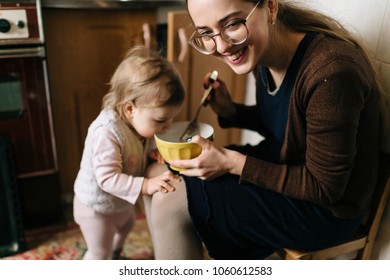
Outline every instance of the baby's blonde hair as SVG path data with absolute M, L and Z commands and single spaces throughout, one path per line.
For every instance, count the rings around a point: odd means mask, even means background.
M 113 109 L 121 116 L 123 116 L 124 110 L 124 105 L 130 102 L 143 106 L 157 107 L 182 104 L 185 97 L 185 91 L 182 80 L 179 73 L 173 64 L 156 51 L 153 51 L 143 46 L 137 45 L 129 50 L 124 58 L 117 68 L 110 81 L 110 90 L 103 98 L 102 109 Z M 166 90 L 160 90 L 165 87 Z

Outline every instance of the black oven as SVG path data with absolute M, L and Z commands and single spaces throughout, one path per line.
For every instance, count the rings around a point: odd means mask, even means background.
M 6 176 L 15 176 L 15 186 L 8 186 L 3 182 L 0 186 L 0 195 L 12 192 L 5 192 L 4 188 L 14 188 L 12 197 L 0 198 L 6 201 L 18 199 L 19 203 L 15 202 L 14 205 L 20 205 L 20 209 L 24 228 L 32 228 L 48 224 L 56 221 L 62 217 L 61 203 L 55 137 L 52 117 L 45 49 L 40 4 L 40 0 L 8 1 L 0 1 L 0 141 L 4 141 L 10 151 L 6 159 L 1 154 L 2 169 L 6 170 L 10 168 L 15 172 Z M 5 228 L 5 211 L 0 209 L 0 226 Z M 17 211 L 18 207 L 14 207 L 13 212 Z M 12 166 L 4 167 L 7 163 Z M 0 234 L 0 247 L 2 238 Z
M 44 51 L 42 46 L 20 49 L 0 49 L 0 136 L 9 138 L 14 146 L 16 170 L 19 178 L 32 177 L 57 172 L 57 167 L 54 132 L 52 124 L 50 100 Z

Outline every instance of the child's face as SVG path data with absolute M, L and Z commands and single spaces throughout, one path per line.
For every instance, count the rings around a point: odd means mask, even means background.
M 171 125 L 175 116 L 178 114 L 181 108 L 181 105 L 174 105 L 159 107 L 155 107 L 139 106 L 132 104 L 131 107 L 127 107 L 126 112 L 126 117 L 128 121 L 140 136 L 147 138 L 151 137 L 155 134 L 161 133 L 166 131 Z

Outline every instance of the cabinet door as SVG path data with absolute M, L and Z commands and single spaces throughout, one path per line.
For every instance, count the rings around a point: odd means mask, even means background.
M 168 59 L 174 63 L 181 73 L 186 88 L 187 94 L 186 101 L 183 109 L 177 119 L 180 120 L 188 120 L 193 118 L 200 103 L 201 96 L 203 92 L 203 79 L 206 73 L 215 70 L 219 71 L 219 77 L 224 80 L 235 102 L 243 102 L 245 96 L 247 75 L 238 75 L 233 72 L 229 66 L 212 56 L 207 56 L 200 53 L 188 45 L 188 39 L 194 30 L 192 21 L 187 11 L 176 11 L 168 13 L 168 26 L 167 55 Z M 218 124 L 217 115 L 208 107 L 204 107 L 200 114 L 199 121 L 211 124 L 215 130 L 214 142 L 220 145 L 239 144 L 241 133 L 239 129 L 221 129 Z
M 145 22 L 155 26 L 156 19 L 155 10 L 151 9 L 137 11 L 125 9 L 110 10 L 106 9 L 91 10 L 43 9 L 45 35 L 49 74 L 49 80 L 51 87 L 54 122 L 57 139 L 59 166 L 62 185 L 65 191 L 72 191 L 74 181 L 78 171 L 88 126 L 97 116 L 101 110 L 102 98 L 108 91 L 108 84 L 112 75 L 128 49 L 135 44 L 143 44 L 143 27 Z

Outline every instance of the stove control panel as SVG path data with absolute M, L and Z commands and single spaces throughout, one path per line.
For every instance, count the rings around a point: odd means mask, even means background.
M 0 39 L 29 38 L 27 15 L 26 10 L 4 10 L 0 12 Z
M 41 17 L 40 4 L 39 0 L 33 1 L 30 0 L 26 1 L 14 1 L 16 2 L 10 1 L 0 3 L 0 46 L 11 45 L 38 44 L 42 44 L 44 40 L 43 39 L 42 22 Z

